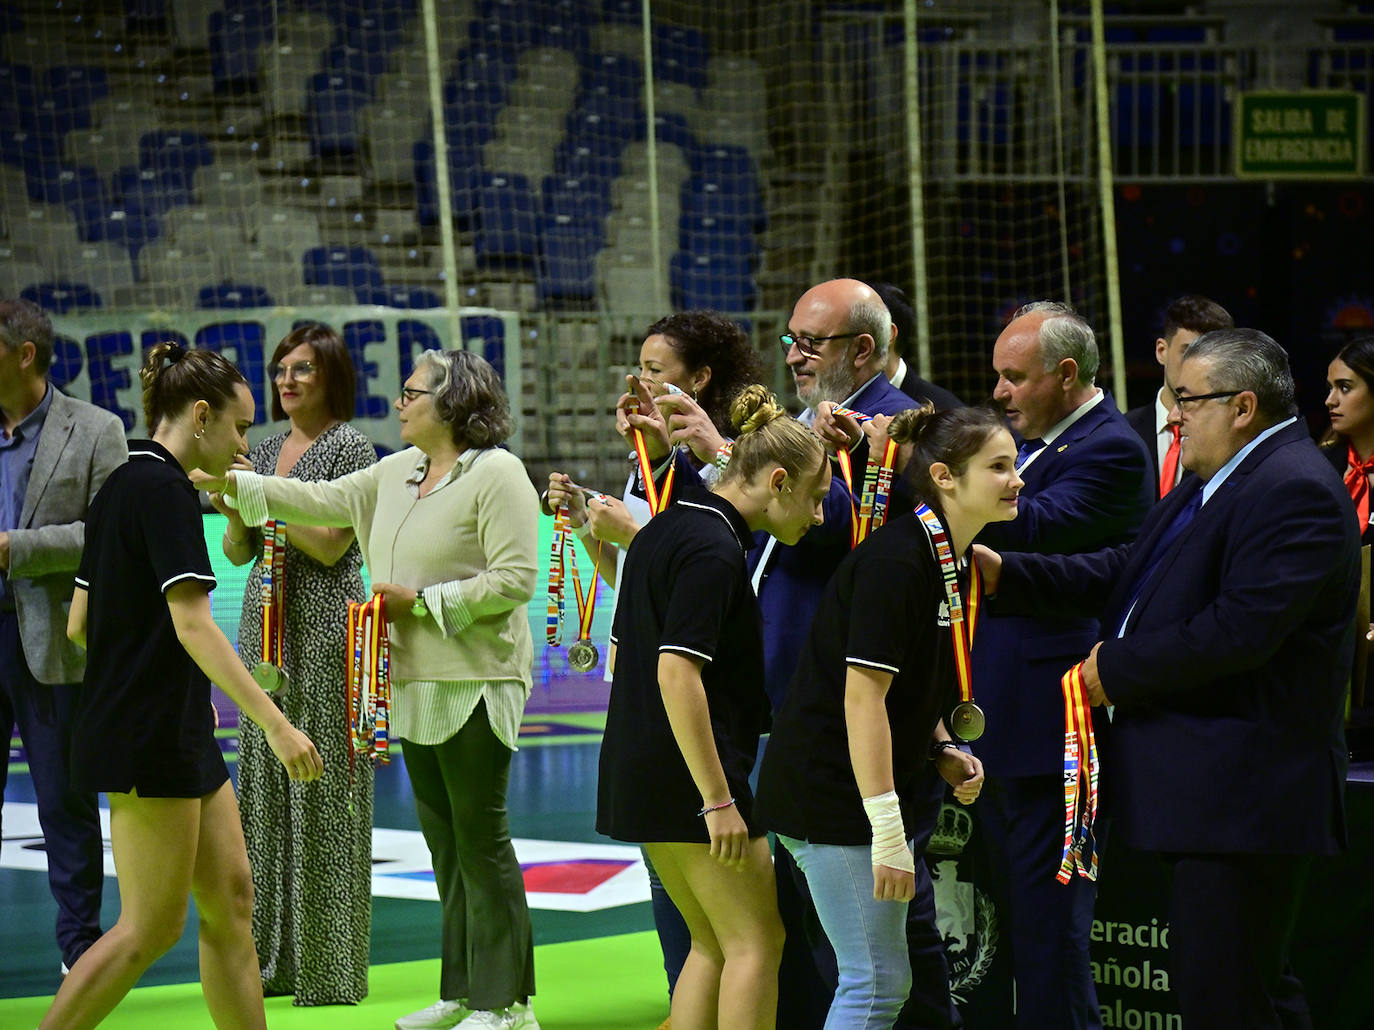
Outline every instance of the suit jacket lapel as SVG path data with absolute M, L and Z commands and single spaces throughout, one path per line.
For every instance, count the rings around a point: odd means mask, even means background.
M 70 438 L 74 427 L 74 416 L 63 395 L 51 386 L 54 392 L 51 405 L 41 431 L 20 520 L 20 526 L 28 528 L 38 505 L 56 470 L 58 461 Z

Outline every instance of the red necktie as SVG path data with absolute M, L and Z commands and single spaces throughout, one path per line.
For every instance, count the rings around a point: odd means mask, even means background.
M 1362 462 L 1352 444 L 1349 444 L 1347 457 L 1348 467 L 1344 479 L 1357 511 L 1358 525 L 1362 533 L 1367 528 L 1370 518 L 1370 494 L 1368 477 L 1374 470 L 1374 455 Z
M 1171 435 L 1171 440 L 1164 457 L 1161 467 L 1159 492 L 1161 498 L 1168 494 L 1175 484 L 1178 469 L 1180 453 L 1180 427 L 1176 424 L 1170 424 L 1166 425 Z

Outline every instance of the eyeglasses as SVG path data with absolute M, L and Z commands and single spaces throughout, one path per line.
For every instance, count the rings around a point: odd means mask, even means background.
M 862 334 L 858 332 L 853 332 L 821 337 L 813 337 L 789 332 L 780 335 L 779 339 L 785 356 L 790 353 L 792 346 L 796 346 L 804 358 L 814 358 L 819 356 L 820 352 L 816 345 L 831 340 L 851 338 Z
M 1176 405 L 1181 413 L 1187 411 L 1190 404 L 1198 404 L 1208 400 L 1228 398 L 1236 396 L 1245 391 L 1237 390 L 1231 391 L 1222 391 L 1198 395 L 1186 395 L 1174 391 Z
M 408 405 L 417 399 L 421 396 L 430 395 L 434 395 L 437 391 L 429 390 L 424 390 L 407 387 L 403 387 L 401 391 L 401 399 L 403 406 Z
M 314 363 L 307 361 L 302 361 L 286 365 L 274 362 L 267 367 L 273 381 L 281 381 L 285 379 L 288 373 L 299 382 L 312 378 L 317 373 L 317 367 Z

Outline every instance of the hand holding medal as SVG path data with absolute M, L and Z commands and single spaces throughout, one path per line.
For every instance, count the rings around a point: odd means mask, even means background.
M 596 602 L 599 580 L 596 569 L 599 562 L 600 543 L 598 541 L 598 554 L 591 570 L 590 582 L 584 598 L 576 558 L 576 552 L 570 539 L 571 534 L 568 507 L 558 507 L 555 516 L 555 529 L 551 546 L 549 569 L 549 600 L 546 627 L 547 640 L 550 646 L 559 646 L 565 609 L 565 565 L 572 581 L 578 614 L 578 637 L 568 648 L 567 656 L 570 667 L 579 672 L 589 672 L 595 668 L 599 660 L 599 652 L 589 638 Z

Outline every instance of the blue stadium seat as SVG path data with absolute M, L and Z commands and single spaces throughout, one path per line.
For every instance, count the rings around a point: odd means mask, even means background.
M 304 283 L 308 285 L 331 285 L 351 288 L 357 293 L 384 286 L 383 276 L 376 258 L 369 249 L 362 247 L 332 246 L 322 246 L 307 250 L 302 259 Z
M 213 163 L 213 151 L 207 138 L 201 134 L 176 130 L 159 130 L 143 134 L 140 138 L 140 166 L 161 172 L 179 175 L 189 181 L 193 180 L 196 169 Z
M 39 93 L 39 89 L 30 66 L 0 61 L 0 104 L 18 110 L 31 107 L 36 103 Z
M 273 20 L 271 10 L 261 6 L 240 5 L 237 9 L 212 12 L 209 22 L 211 76 L 217 93 L 235 94 L 256 89 L 259 51 L 264 44 L 272 41 Z
M 43 79 L 47 93 L 71 98 L 73 102 L 88 106 L 97 100 L 109 95 L 110 91 L 107 71 L 97 66 L 81 65 L 56 65 L 47 69 Z
M 506 374 L 504 341 L 505 325 L 501 318 L 494 316 L 465 316 L 460 319 L 460 331 L 465 349 L 478 352 L 486 359 L 504 383 Z
M 533 267 L 538 247 L 534 193 L 523 175 L 486 172 L 477 190 L 477 226 L 474 238 L 475 256 L 480 267 L 502 267 L 511 265 Z
M 602 19 L 608 22 L 638 25 L 642 23 L 642 5 L 641 0 L 604 0 L 602 7 Z
M 0 130 L 0 161 L 11 166 L 21 167 L 31 162 L 47 164 L 60 164 L 61 144 L 60 139 L 38 134 L 20 126 L 4 125 Z
M 671 144 L 681 147 L 685 153 L 692 153 L 698 149 L 698 144 L 685 115 L 675 112 L 656 112 L 654 121 L 656 128 L 655 134 L 658 144 Z M 639 124 L 639 132 L 636 138 L 642 140 L 647 138 L 647 120 Z
M 386 72 L 388 59 L 386 50 L 370 50 L 343 43 L 329 48 L 324 57 L 321 68 L 324 73 L 347 77 L 360 80 L 369 94 L 372 92 L 372 83 Z
M 26 160 L 23 165 L 29 199 L 37 202 L 66 205 L 75 208 L 83 208 L 88 205 L 103 205 L 106 198 L 104 183 L 98 171 L 91 166 L 75 166 L 44 160 Z
M 19 110 L 20 124 L 29 131 L 57 140 L 66 133 L 75 129 L 89 128 L 91 124 L 90 103 L 68 94 L 40 94 L 32 105 Z
M 749 219 L 695 214 L 684 211 L 679 217 L 679 237 L 682 251 L 694 258 L 718 256 L 742 261 L 752 269 L 758 258 L 758 244 Z
M 159 219 L 135 209 L 97 205 L 87 205 L 77 213 L 79 236 L 86 242 L 104 241 L 121 245 L 128 249 L 133 260 L 137 262 L 138 252 L 145 244 L 159 238 L 161 231 Z
M 680 82 L 697 89 L 704 89 L 707 85 L 707 64 L 709 56 L 709 43 L 704 33 L 679 26 L 661 25 L 655 28 L 653 35 L 655 77 L 664 81 Z
M 751 176 L 734 179 L 693 177 L 683 184 L 680 195 L 681 209 L 684 214 L 705 217 L 736 218 L 748 224 L 756 231 L 762 231 L 766 226 L 766 214 L 761 192 L 756 181 Z
M 134 166 L 128 166 L 117 172 L 112 181 L 112 195 L 117 204 L 131 210 L 136 210 L 143 214 L 158 217 L 175 207 L 194 204 L 194 196 L 190 181 L 178 173 Z
M 587 21 L 575 15 L 570 14 L 560 17 L 556 16 L 549 19 L 541 26 L 534 41 L 534 45 L 567 50 L 581 57 L 590 51 L 591 44 L 591 33 Z
M 751 177 L 757 183 L 758 177 L 755 163 L 747 148 L 740 146 L 708 143 L 698 149 L 688 153 L 693 174 L 704 179 L 731 179 L 741 177 Z
M 444 307 L 443 298 L 437 293 L 428 289 L 410 286 L 395 285 L 358 292 L 358 303 L 372 304 L 401 309 L 423 309 Z
M 307 108 L 314 156 L 318 158 L 333 158 L 356 155 L 359 143 L 359 113 L 370 101 L 367 80 L 360 76 L 329 72 L 323 72 L 311 78 L 307 101 Z
M 480 173 L 480 162 L 477 152 L 463 147 L 449 146 L 450 196 L 454 221 L 463 229 L 469 228 L 475 217 L 477 179 Z M 433 145 L 428 139 L 415 143 L 414 152 L 417 218 L 421 226 L 437 225 L 439 218 L 439 198 Z
M 44 309 L 55 314 L 65 314 L 69 312 L 99 308 L 103 305 L 100 296 L 86 284 L 72 282 L 65 280 L 50 280 L 29 286 L 22 290 L 21 297 L 37 304 Z
M 268 290 L 260 285 L 245 283 L 224 282 L 218 284 L 205 286 L 198 291 L 196 307 L 203 309 L 227 309 L 265 307 L 274 306 L 274 301 Z
M 578 178 L 574 177 L 551 175 L 544 178 L 541 184 L 541 207 L 545 218 L 562 215 L 595 224 L 599 233 L 600 222 L 610 211 L 609 179 L 597 177 Z
M 673 306 L 680 309 L 715 309 L 729 314 L 753 310 L 757 294 L 749 263 L 741 259 L 720 255 L 693 255 L 681 251 L 673 256 L 670 268 L 670 280 Z
M 567 215 L 555 215 L 541 221 L 540 255 L 536 270 L 536 293 L 541 303 L 569 303 L 590 304 L 596 300 L 596 260 L 600 247 L 599 233 L 592 232 L 587 224 Z
M 585 57 L 583 63 L 583 91 L 587 94 L 605 94 L 633 99 L 638 103 L 643 93 L 644 80 L 641 62 L 620 53 L 593 53 Z
M 503 88 L 514 81 L 518 74 L 516 55 L 505 49 L 475 46 L 467 49 L 460 55 L 457 70 L 457 79 L 475 79 L 500 84 Z

